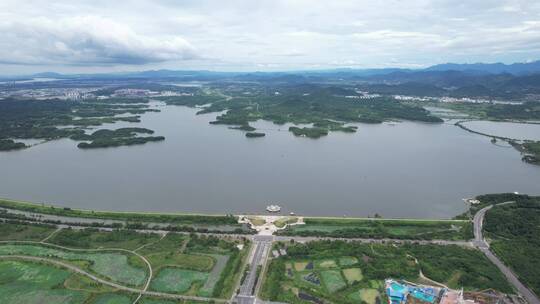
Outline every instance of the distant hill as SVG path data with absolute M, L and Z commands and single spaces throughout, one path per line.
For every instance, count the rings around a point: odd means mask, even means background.
M 464 64 L 448 63 L 435 65 L 430 67 L 424 70 L 431 71 L 453 71 L 478 72 L 494 74 L 508 73 L 516 75 L 522 75 L 527 74 L 540 73 L 540 61 L 536 61 L 527 63 L 518 63 L 508 64 L 498 63 L 488 64 L 484 63 Z

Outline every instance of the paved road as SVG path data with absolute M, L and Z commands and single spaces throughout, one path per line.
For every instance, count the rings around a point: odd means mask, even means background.
M 473 243 L 466 241 L 431 240 L 420 240 L 394 239 L 386 238 L 382 239 L 364 238 L 347 238 L 325 237 L 312 237 L 290 236 L 275 236 L 274 241 L 288 241 L 293 240 L 299 242 L 307 242 L 321 240 L 337 240 L 350 242 L 375 243 L 413 243 L 425 245 L 425 244 L 448 245 L 455 245 L 467 247 L 474 247 Z M 194 233 L 200 235 L 222 237 L 226 237 L 240 239 L 246 238 L 252 240 L 261 237 L 260 235 L 242 234 L 227 234 L 213 233 L 191 232 L 175 231 L 152 229 L 137 229 L 123 228 L 141 233 L 151 233 L 164 234 L 168 233 L 187 234 L 185 235 Z M 85 229 L 90 228 L 102 231 L 111 231 L 115 230 L 114 228 L 100 227 L 94 227 L 82 226 L 77 223 L 71 222 L 69 223 L 55 224 L 57 228 L 66 229 Z M 18 220 L 29 224 L 36 223 L 41 223 L 48 224 L 39 220 L 31 221 Z
M 475 238 L 473 242 L 477 248 L 483 252 L 489 260 L 499 268 L 501 272 L 505 275 L 507 279 L 526 300 L 531 304 L 540 304 L 539 298 L 524 285 L 520 281 L 510 268 L 503 264 L 501 260 L 492 253 L 489 249 L 489 244 L 485 240 L 483 236 L 482 231 L 483 222 L 486 212 L 491 209 L 495 205 L 490 205 L 478 211 L 475 215 L 473 220 L 474 226 L 474 234 Z M 503 205 L 512 203 L 514 202 L 506 202 L 497 205 Z
M 236 298 L 237 302 L 240 304 L 251 304 L 257 302 L 256 295 L 256 285 L 258 281 L 257 274 L 257 270 L 259 266 L 264 266 L 269 253 L 274 237 L 272 236 L 266 236 L 258 235 L 253 238 L 254 244 L 251 255 L 250 264 L 250 268 L 246 277 L 243 283 L 240 287 L 240 291 Z

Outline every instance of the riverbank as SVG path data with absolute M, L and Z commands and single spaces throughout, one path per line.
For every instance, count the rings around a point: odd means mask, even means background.
M 199 214 L 132 212 L 118 212 L 74 209 L 49 205 L 5 199 L 0 199 L 0 217 L 6 219 L 33 223 L 61 224 L 70 226 L 99 227 L 110 229 L 136 229 L 193 232 L 224 234 L 252 234 L 256 232 L 242 222 L 242 218 L 249 217 L 257 218 L 262 215 L 207 215 Z M 421 219 L 377 218 L 302 217 L 305 221 L 306 225 L 288 227 L 278 234 L 285 236 L 359 238 L 378 238 L 431 240 L 435 239 L 448 240 L 467 240 L 472 238 L 472 228 L 470 219 Z M 275 216 L 277 222 L 287 222 L 290 216 Z
M 535 165 L 540 165 L 540 141 L 526 140 L 506 137 L 489 134 L 482 132 L 477 131 L 470 128 L 464 125 L 464 123 L 478 120 L 461 120 L 453 124 L 468 132 L 484 136 L 491 138 L 493 143 L 499 140 L 505 141 L 522 154 L 522 161 Z M 522 122 L 510 121 L 515 123 L 519 123 L 538 124 L 533 122 Z
M 233 215 L 217 214 L 174 213 L 142 212 L 116 211 L 99 211 L 93 210 L 77 209 L 66 207 L 59 207 L 51 205 L 8 199 L 0 199 L 0 207 L 17 210 L 59 216 L 94 219 L 106 219 L 132 221 L 140 221 L 164 223 L 199 224 L 236 224 L 237 221 Z

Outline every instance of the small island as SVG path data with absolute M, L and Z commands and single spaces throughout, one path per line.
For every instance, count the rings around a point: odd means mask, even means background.
M 289 130 L 291 132 L 296 136 L 307 137 L 315 139 L 324 136 L 328 135 L 328 130 L 323 128 L 315 127 L 311 128 L 307 127 L 302 128 L 296 127 L 290 127 Z
M 249 138 L 253 138 L 264 137 L 265 135 L 265 133 L 253 132 L 248 132 L 244 135 Z
M 71 139 L 89 141 L 91 142 L 81 142 L 76 146 L 81 149 L 102 148 L 124 146 L 137 145 L 144 144 L 148 142 L 156 142 L 165 140 L 165 137 L 161 136 L 152 136 L 142 137 L 137 134 L 153 134 L 155 131 L 144 128 L 122 128 L 115 130 L 104 129 L 96 131 L 90 135 L 86 134 L 78 134 Z

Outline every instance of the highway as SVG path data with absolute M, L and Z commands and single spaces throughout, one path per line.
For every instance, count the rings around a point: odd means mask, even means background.
M 245 279 L 240 287 L 240 291 L 236 298 L 238 304 L 251 304 L 257 302 L 256 293 L 258 283 L 257 270 L 259 266 L 264 267 L 273 241 L 273 236 L 256 235 L 253 239 L 254 244 L 251 255 L 250 262 L 250 268 Z
M 484 218 L 487 211 L 491 209 L 494 205 L 490 205 L 478 211 L 475 215 L 473 220 L 474 226 L 474 236 L 475 238 L 473 242 L 478 249 L 483 252 L 490 261 L 498 267 L 501 272 L 505 275 L 507 279 L 522 296 L 526 299 L 529 304 L 540 304 L 540 301 L 538 297 L 524 285 L 520 282 L 518 278 L 509 267 L 508 267 L 496 256 L 489 250 L 489 244 L 484 240 L 482 229 Z M 497 205 L 503 205 L 512 203 L 514 202 L 506 202 Z

